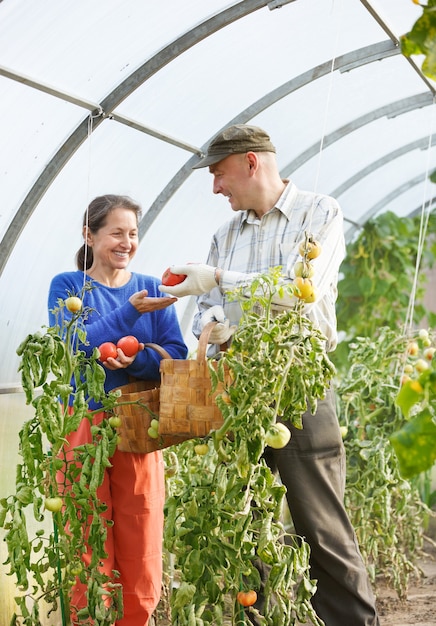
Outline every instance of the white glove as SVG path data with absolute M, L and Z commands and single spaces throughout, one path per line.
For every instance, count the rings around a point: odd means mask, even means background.
M 188 265 L 172 266 L 170 269 L 173 274 L 184 274 L 188 277 L 184 281 L 174 286 L 159 285 L 158 290 L 176 297 L 181 297 L 189 295 L 199 295 L 211 291 L 217 284 L 215 277 L 215 272 L 216 268 L 205 264 L 186 264 Z
M 206 310 L 202 315 L 200 319 L 200 323 L 202 330 L 210 321 L 216 321 L 218 322 L 211 332 L 209 336 L 208 342 L 214 344 L 222 344 L 226 343 L 236 330 L 237 326 L 235 325 L 230 326 L 230 322 L 225 316 L 224 309 L 220 305 L 216 305 Z

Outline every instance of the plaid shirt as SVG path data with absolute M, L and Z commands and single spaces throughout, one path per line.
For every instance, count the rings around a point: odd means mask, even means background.
M 337 296 L 338 271 L 345 253 L 342 212 L 336 200 L 328 196 L 300 190 L 289 181 L 284 191 L 273 208 L 259 219 L 252 211 L 239 212 L 218 230 L 213 237 L 207 261 L 208 265 L 217 266 L 223 270 L 219 287 L 206 294 L 199 296 L 197 300 L 199 311 L 194 320 L 193 331 L 198 337 L 201 331 L 200 319 L 202 312 L 213 305 L 220 304 L 231 324 L 237 324 L 242 314 L 238 302 L 227 302 L 226 292 L 247 281 L 251 274 L 266 273 L 270 267 L 282 266 L 283 272 L 290 281 L 294 278 L 294 264 L 300 257 L 298 247 L 306 232 L 320 242 L 322 249 L 321 255 L 312 261 L 315 272 L 312 280 L 318 294 L 315 303 L 305 305 L 305 314 L 317 325 L 327 338 L 327 350 L 334 350 L 337 340 L 335 303 Z

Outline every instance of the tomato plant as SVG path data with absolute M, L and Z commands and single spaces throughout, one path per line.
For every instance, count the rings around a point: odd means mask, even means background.
M 348 369 L 348 347 L 355 337 L 369 337 L 376 339 L 381 328 L 388 327 L 392 329 L 402 328 L 407 317 L 411 293 L 414 293 L 413 324 L 417 328 L 424 318 L 429 327 L 436 327 L 436 315 L 424 303 L 424 288 L 426 280 L 426 269 L 431 267 L 436 256 L 436 243 L 434 238 L 428 238 L 422 253 L 416 287 L 414 286 L 418 244 L 422 235 L 421 230 L 420 217 L 400 217 L 391 212 L 386 212 L 366 222 L 359 234 L 347 247 L 347 255 L 341 266 L 341 278 L 338 284 L 337 317 L 338 321 L 338 329 L 343 337 L 332 358 L 340 373 Z M 431 233 L 436 232 L 436 211 L 429 214 L 427 229 Z
M 173 286 L 181 283 L 182 282 L 186 279 L 186 275 L 184 274 L 176 274 L 172 273 L 170 268 L 168 267 L 165 271 L 162 276 L 162 284 L 166 286 Z
M 303 303 L 296 300 L 295 308 L 278 314 L 272 308 L 272 298 L 277 289 L 283 288 L 281 268 L 275 268 L 268 274 L 257 278 L 248 289 L 237 290 L 227 296 L 239 301 L 244 313 L 230 347 L 210 369 L 213 386 L 220 380 L 227 387 L 216 399 L 223 416 L 223 426 L 209 435 L 207 455 L 197 454 L 199 441 L 191 440 L 175 447 L 174 451 L 178 458 L 178 471 L 167 482 L 168 495 L 165 506 L 164 546 L 174 559 L 174 575 L 180 581 L 170 596 L 172 623 L 179 626 L 195 622 L 199 626 L 222 624 L 224 611 L 228 608 L 228 598 L 236 598 L 242 580 L 246 589 L 258 589 L 262 586 L 257 565 L 260 561 L 270 569 L 262 614 L 252 604 L 245 610 L 259 618 L 265 626 L 289 626 L 298 619 L 321 625 L 309 601 L 316 589 L 310 577 L 309 548 L 304 540 L 286 532 L 281 515 L 286 490 L 262 459 L 269 429 L 284 419 L 302 428 L 302 415 L 309 407 L 315 412 L 318 398 L 323 397 L 335 370 L 326 354 L 324 337 L 301 312 Z M 235 601 L 233 623 L 239 623 L 241 606 Z M 226 381 L 225 370 L 230 372 L 231 385 Z
M 20 360 L 21 380 L 27 403 L 34 408 L 34 416 L 24 423 L 19 433 L 19 447 L 20 461 L 16 469 L 15 492 L 0 501 L 0 525 L 5 531 L 4 539 L 8 549 L 8 565 L 17 582 L 16 609 L 11 623 L 24 623 L 28 626 L 40 626 L 39 607 L 43 599 L 52 613 L 60 604 L 67 607 L 70 588 L 77 574 L 85 586 L 88 599 L 87 608 L 78 614 L 78 624 L 111 625 L 122 617 L 122 590 L 116 579 L 101 572 L 98 565 L 105 557 L 105 538 L 110 521 L 103 516 L 107 506 L 97 497 L 97 490 L 103 479 L 104 468 L 108 466 L 117 444 L 117 435 L 107 419 L 96 425 L 92 423 L 95 412 L 89 410 L 88 397 L 100 402 L 107 411 L 111 411 L 118 395 L 104 391 L 105 370 L 98 362 L 96 349 L 89 358 L 81 348 L 87 343 L 82 316 L 90 314 L 87 307 L 72 312 L 66 300 L 60 300 L 56 313 L 57 325 L 28 335 L 17 349 Z M 85 417 L 91 422 L 91 443 L 66 452 L 67 437 Z M 86 550 L 85 536 L 93 548 L 91 561 L 86 564 L 81 558 Z M 29 535 L 27 519 L 32 512 L 37 529 L 33 537 Z M 43 524 L 47 513 L 55 515 L 55 524 L 49 531 Z M 74 484 L 74 490 L 62 489 L 65 484 Z M 76 385 L 75 391 L 70 382 L 74 377 Z M 83 292 L 92 287 L 86 284 Z
M 416 355 L 409 354 L 407 348 L 410 341 L 421 341 L 414 337 L 407 338 L 399 336 L 397 331 L 383 327 L 376 338 L 357 338 L 353 341 L 349 355 L 347 375 L 342 377 L 338 389 L 341 422 L 347 429 L 345 444 L 347 455 L 347 477 L 345 500 L 350 519 L 356 531 L 361 551 L 373 582 L 380 573 L 395 589 L 399 597 L 406 597 L 409 576 L 416 571 L 415 562 L 422 546 L 422 528 L 429 511 L 421 499 L 417 484 L 405 480 L 391 438 L 405 426 L 405 420 L 396 402 L 402 368 L 414 362 Z M 428 440 L 428 451 L 435 450 L 435 443 Z M 422 397 L 418 391 L 415 398 Z
M 118 355 L 117 346 L 112 342 L 104 342 L 98 347 L 99 357 L 98 357 L 101 362 L 105 362 L 108 358 L 112 358 L 116 359 Z

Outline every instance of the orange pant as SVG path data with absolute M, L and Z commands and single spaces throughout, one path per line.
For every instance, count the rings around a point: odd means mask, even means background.
M 113 520 L 113 526 L 109 527 L 106 548 L 108 556 L 102 569 L 108 576 L 112 576 L 112 569 L 117 570 L 121 576 L 115 580 L 123 585 L 124 617 L 116 622 L 116 626 L 146 626 L 158 603 L 161 594 L 162 562 L 163 509 L 165 496 L 163 457 L 161 451 L 146 454 L 126 453 L 117 450 L 111 459 L 112 466 L 106 469 L 104 480 L 98 491 L 98 496 L 108 507 L 104 515 Z M 76 431 L 68 437 L 72 448 L 91 440 L 89 421 L 84 419 Z M 86 586 L 79 583 L 72 588 L 71 605 L 78 609 L 86 606 Z M 95 421 L 101 420 L 103 415 L 99 414 Z

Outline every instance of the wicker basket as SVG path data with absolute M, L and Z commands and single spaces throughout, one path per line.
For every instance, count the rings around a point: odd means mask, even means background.
M 160 436 L 156 439 L 149 436 L 148 431 L 151 420 L 159 416 L 159 381 L 138 380 L 118 388 L 121 392 L 118 402 L 128 402 L 134 404 L 123 404 L 123 406 L 115 406 L 113 410 L 122 420 L 121 426 L 117 428 L 119 437 L 118 448 L 122 452 L 148 453 L 178 444 L 187 439 L 187 437 L 172 435 Z M 155 344 L 144 344 L 159 353 L 163 360 L 167 359 L 172 360 L 171 356 L 162 347 Z
M 212 395 L 211 390 L 211 384 L 209 368 L 206 358 L 206 351 L 210 334 L 216 322 L 212 322 L 206 325 L 200 337 L 196 360 L 185 360 L 163 359 L 160 365 L 161 376 L 159 422 L 159 432 L 164 436 L 176 433 L 187 438 L 192 438 L 206 436 L 212 430 L 218 429 L 222 425 L 223 419 L 220 411 L 215 402 L 215 397 L 223 391 L 223 386 L 220 382 Z

